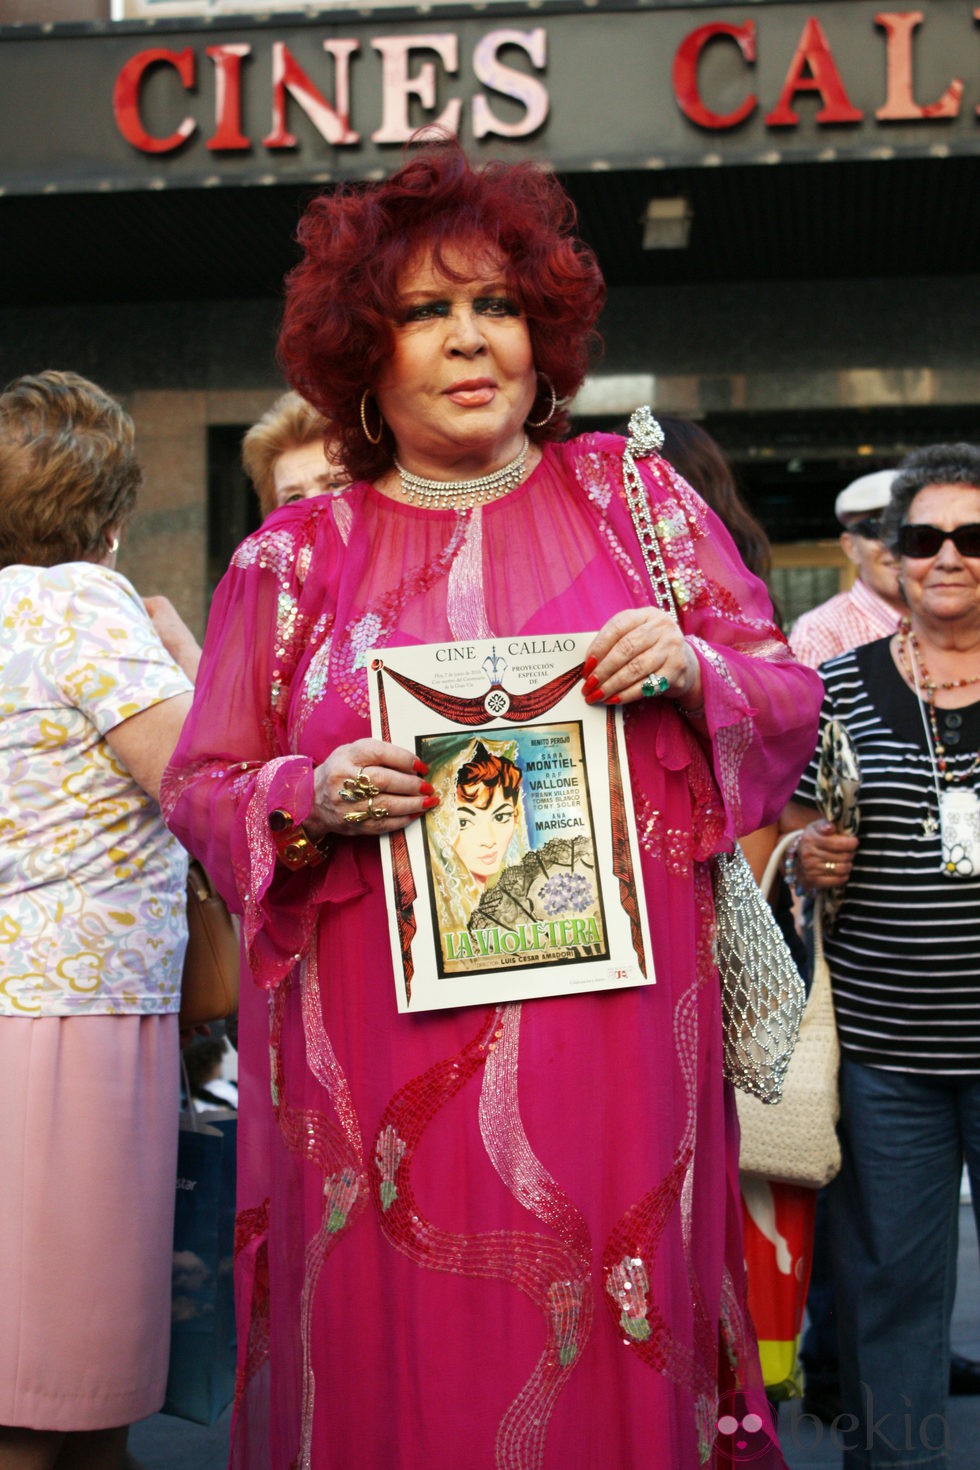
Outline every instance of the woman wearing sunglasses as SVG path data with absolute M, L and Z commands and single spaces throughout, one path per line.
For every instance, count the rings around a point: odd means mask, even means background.
M 835 928 L 826 938 L 842 1053 L 840 1083 L 843 1168 L 832 1188 L 832 1224 L 844 1411 L 856 1418 L 840 1420 L 845 1469 L 947 1464 L 945 1408 L 949 1368 L 949 1331 L 955 1285 L 959 1189 L 964 1160 L 969 1169 L 975 1210 L 980 1223 L 980 492 L 980 447 L 956 443 L 917 450 L 901 463 L 881 525 L 882 538 L 897 554 L 907 613 L 895 634 L 829 660 L 819 669 L 826 683 L 820 733 L 831 718 L 844 723 L 857 749 L 861 775 L 859 836 L 844 836 L 814 816 L 816 760 L 805 774 L 787 816 L 801 831 L 794 858 L 798 882 L 810 891 L 847 886 Z

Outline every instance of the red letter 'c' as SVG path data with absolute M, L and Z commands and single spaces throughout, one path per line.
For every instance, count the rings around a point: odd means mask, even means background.
M 145 73 L 154 65 L 165 64 L 175 68 L 185 90 L 192 90 L 195 82 L 194 52 L 188 47 L 179 52 L 158 48 L 145 50 L 132 57 L 123 66 L 117 78 L 113 95 L 113 110 L 116 123 L 123 137 L 134 147 L 146 153 L 164 153 L 178 148 L 196 130 L 196 124 L 191 117 L 185 117 L 174 133 L 164 139 L 149 135 L 144 126 L 139 111 L 140 91 Z
M 719 23 L 707 24 L 692 31 L 681 43 L 675 55 L 672 72 L 673 87 L 676 101 L 683 113 L 694 123 L 701 127 L 715 130 L 735 127 L 746 119 L 757 107 L 757 98 L 751 93 L 738 108 L 727 114 L 719 114 L 706 107 L 699 94 L 697 72 L 701 52 L 715 37 L 726 36 L 735 40 L 746 62 L 754 63 L 756 58 L 755 41 L 755 22 L 747 21 L 741 26 Z

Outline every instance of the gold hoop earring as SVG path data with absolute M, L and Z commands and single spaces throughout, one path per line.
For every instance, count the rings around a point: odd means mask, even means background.
M 541 421 L 533 421 L 528 418 L 524 421 L 528 427 L 538 428 L 543 427 L 549 423 L 555 414 L 557 407 L 557 399 L 554 387 L 550 379 L 544 374 L 539 374 L 546 384 L 550 393 L 550 407 L 546 416 Z
M 370 434 L 366 416 L 366 403 L 370 393 L 370 389 L 365 389 L 360 402 L 360 417 L 364 434 L 369 443 L 376 446 L 381 443 L 384 427 L 384 421 L 379 412 L 379 429 L 376 437 Z

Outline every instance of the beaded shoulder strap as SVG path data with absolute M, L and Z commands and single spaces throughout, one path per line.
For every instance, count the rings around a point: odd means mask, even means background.
M 642 406 L 633 413 L 629 421 L 627 438 L 623 454 L 624 489 L 642 555 L 657 605 L 679 623 L 675 600 L 650 509 L 648 496 L 636 466 L 636 459 L 647 457 L 663 448 L 664 433 L 648 406 Z

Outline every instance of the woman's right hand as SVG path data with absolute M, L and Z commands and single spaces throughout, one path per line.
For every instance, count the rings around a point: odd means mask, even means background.
M 837 888 L 846 883 L 850 876 L 858 841 L 856 835 L 839 833 L 832 822 L 820 817 L 803 828 L 796 849 L 796 869 L 803 886 L 812 890 Z
M 433 788 L 424 778 L 428 768 L 408 750 L 392 744 L 371 739 L 364 739 L 338 747 L 314 771 L 314 805 L 302 825 L 314 842 L 329 833 L 337 835 L 371 837 L 399 830 L 439 803 Z

